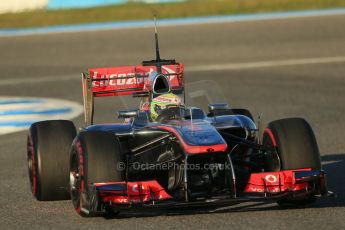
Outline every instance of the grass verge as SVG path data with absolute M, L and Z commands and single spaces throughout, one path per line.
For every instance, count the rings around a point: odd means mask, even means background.
M 84 9 L 77 9 L 49 11 L 43 10 L 19 13 L 0 14 L 0 28 L 16 28 L 39 27 L 57 25 L 80 24 L 87 23 L 116 21 L 133 20 L 152 19 L 154 14 L 161 18 L 169 18 L 214 15 L 221 15 L 247 13 L 270 12 L 297 10 L 335 8 L 338 7 L 345 7 L 345 0 L 192 0 L 182 3 L 149 4 L 137 3 L 131 3 L 123 5 L 119 5 Z

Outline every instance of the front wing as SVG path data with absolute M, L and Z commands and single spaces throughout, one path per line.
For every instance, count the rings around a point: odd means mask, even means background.
M 192 201 L 183 200 L 179 201 L 174 200 L 164 188 L 156 181 L 118 182 L 97 183 L 90 185 L 89 191 L 93 202 L 84 208 L 84 212 L 103 213 L 110 208 L 117 211 L 135 209 L 158 208 L 167 209 L 167 208 L 191 206 L 199 207 L 206 206 L 227 206 L 245 202 L 254 202 L 252 201 L 269 202 L 285 199 L 302 199 L 311 196 L 327 196 L 329 193 L 326 187 L 326 177 L 325 172 L 321 170 L 300 169 L 294 170 L 287 170 L 276 172 L 252 173 L 243 194 L 237 197 L 223 196 L 212 197 L 207 199 Z

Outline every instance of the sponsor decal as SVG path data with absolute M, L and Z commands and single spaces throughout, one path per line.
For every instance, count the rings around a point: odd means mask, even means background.
M 100 86 L 100 87 L 113 86 L 118 86 L 135 85 L 140 84 L 144 82 L 145 78 L 147 79 L 149 75 L 149 73 L 124 73 L 120 74 L 102 75 L 101 76 L 96 72 L 95 71 L 92 77 L 94 79 L 102 79 L 99 81 L 93 81 L 93 87 Z
M 251 191 L 249 192 L 260 193 L 264 193 L 265 191 L 265 189 L 262 187 L 254 186 L 250 186 L 249 190 Z M 269 187 L 265 188 L 267 189 L 266 192 L 275 193 L 277 193 L 281 191 L 280 188 L 275 186 L 276 187 Z
M 134 184 L 132 187 L 132 192 L 137 193 L 139 193 L 139 188 L 138 184 Z M 141 191 L 145 191 L 145 188 L 142 184 L 141 187 Z
M 277 177 L 275 175 L 269 174 L 265 176 L 265 180 L 270 183 L 274 183 L 278 181 Z
M 29 128 L 31 124 L 38 121 L 47 120 L 65 119 L 67 120 L 72 119 L 80 115 L 83 111 L 83 107 L 78 103 L 70 101 L 58 99 L 48 98 L 17 97 L 0 97 L 0 134 L 5 134 L 25 130 Z
M 148 81 L 150 74 L 155 70 L 151 68 L 148 72 L 140 72 L 118 73 L 108 74 L 102 75 L 104 74 L 99 74 L 97 71 L 93 72 L 92 79 L 100 79 L 97 81 L 92 81 L 93 87 L 97 87 L 118 86 L 128 86 L 139 85 L 145 83 L 147 79 Z M 162 67 L 163 73 L 164 74 L 174 74 L 177 72 L 165 66 Z M 170 75 L 166 77 L 168 77 L 169 81 L 173 81 L 176 77 L 176 75 Z

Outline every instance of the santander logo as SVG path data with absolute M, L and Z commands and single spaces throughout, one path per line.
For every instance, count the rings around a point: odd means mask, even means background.
M 152 67 L 148 72 L 139 72 L 133 73 L 135 72 L 123 73 L 115 73 L 113 74 L 99 75 L 97 71 L 93 73 L 92 79 L 101 79 L 98 81 L 93 81 L 93 87 L 97 87 L 118 86 L 128 86 L 139 85 L 144 84 L 154 70 Z M 170 74 L 175 74 L 176 72 L 169 68 L 163 65 L 162 69 L 163 74 L 169 74 L 168 77 L 170 81 L 173 81 L 176 77 L 176 75 L 172 75 Z

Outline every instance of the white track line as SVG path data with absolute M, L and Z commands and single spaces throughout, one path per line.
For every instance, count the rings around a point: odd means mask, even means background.
M 313 58 L 293 59 L 283 60 L 269 61 L 251 62 L 239 63 L 229 64 L 231 63 L 209 65 L 195 66 L 186 67 L 186 72 L 197 72 L 212 71 L 235 70 L 240 70 L 258 68 L 266 68 L 286 66 L 304 65 L 317 64 L 338 63 L 345 62 L 345 56 L 338 56 L 334 57 L 327 57 Z M 78 73 L 74 75 L 68 75 L 52 77 L 53 76 L 47 77 L 22 78 L 4 80 L 0 81 L 0 86 L 12 85 L 21 84 L 33 84 L 42 83 L 63 81 L 74 80 L 80 80 Z
M 0 86 L 5 85 L 9 85 L 24 84 L 22 83 L 29 84 L 44 83 L 51 82 L 66 81 L 71 80 L 75 80 L 77 79 L 81 81 L 80 74 L 75 74 L 77 75 L 69 75 L 55 76 L 41 77 L 25 78 L 21 78 L 1 80 L 0 82 Z
M 255 62 L 242 63 L 232 64 L 222 64 L 208 65 L 198 66 L 186 67 L 186 71 L 192 72 L 203 71 L 229 70 L 237 70 L 257 68 L 267 68 L 272 67 L 289 66 L 298 65 L 319 64 L 334 63 L 341 62 L 345 62 L 345 56 L 340 56 L 336 57 L 311 58 L 298 59 L 286 60 L 269 61 Z

